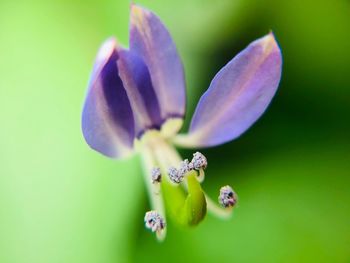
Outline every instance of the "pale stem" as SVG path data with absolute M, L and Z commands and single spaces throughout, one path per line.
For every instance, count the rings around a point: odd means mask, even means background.
M 182 159 L 175 149 L 170 146 L 167 141 L 166 141 L 162 138 L 157 138 L 156 145 L 153 149 L 153 152 L 160 166 L 161 170 L 165 173 L 167 173 L 168 168 L 172 167 L 170 166 L 176 167 L 179 165 Z M 165 176 L 170 181 L 168 177 L 169 176 Z
M 165 221 L 166 219 L 165 210 L 162 196 L 161 192 L 161 188 L 159 184 L 157 182 L 156 184 L 152 183 L 151 172 L 152 168 L 156 167 L 158 165 L 157 164 L 154 159 L 151 150 L 147 147 L 149 146 L 145 146 L 142 150 L 142 156 L 144 171 L 144 177 L 149 196 L 152 209 L 156 211 L 162 216 Z M 163 229 L 163 230 L 159 232 L 157 231 L 156 233 L 158 240 L 164 240 L 164 239 L 166 235 L 166 228 Z
M 161 150 L 161 153 L 159 154 L 159 158 L 160 156 L 164 161 L 166 158 L 167 162 L 166 160 L 167 165 L 177 167 L 180 163 L 182 160 L 181 156 L 179 154 L 172 145 L 171 146 L 168 142 L 161 139 L 159 141 L 159 150 Z

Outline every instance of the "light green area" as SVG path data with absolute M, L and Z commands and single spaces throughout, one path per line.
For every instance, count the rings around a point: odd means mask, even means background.
M 162 189 L 169 219 L 176 224 L 187 227 L 190 226 L 195 226 L 199 224 L 205 217 L 207 211 L 206 207 L 206 200 L 201 186 L 196 177 L 198 172 L 192 171 L 186 177 L 187 190 L 186 194 L 180 186 L 174 186 L 170 183 L 163 179 L 162 185 Z
M 0 257 L 0 263 L 46 263 L 203 262 L 350 262 L 350 138 L 350 75 L 350 30 L 350 2 L 343 0 L 327 1 L 297 0 L 293 1 L 221 0 L 140 1 L 143 5 L 155 10 L 168 26 L 177 44 L 185 65 L 189 93 L 187 123 L 199 97 L 217 71 L 240 50 L 251 41 L 272 29 L 281 46 L 284 57 L 284 70 L 280 90 L 266 114 L 247 134 L 227 145 L 202 151 L 207 155 L 209 163 L 203 188 L 215 200 L 221 185 L 231 184 L 239 195 L 239 204 L 232 219 L 224 221 L 208 215 L 198 227 L 189 229 L 176 228 L 170 222 L 166 241 L 160 245 L 153 235 L 144 229 L 143 216 L 148 207 L 138 156 L 121 163 L 106 158 L 89 149 L 83 139 L 80 129 L 80 115 L 87 83 L 96 51 L 103 39 L 115 34 L 122 43 L 127 44 L 129 1 L 59 0 L 46 1 L 34 0 L 0 0 Z M 192 151 L 184 151 L 182 156 L 190 158 Z

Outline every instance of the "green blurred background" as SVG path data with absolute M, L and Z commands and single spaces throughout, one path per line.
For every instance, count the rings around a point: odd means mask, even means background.
M 231 183 L 241 199 L 232 220 L 222 221 L 209 215 L 196 229 L 180 229 L 170 224 L 166 241 L 161 244 L 143 226 L 143 216 L 148 206 L 138 157 L 119 163 L 106 158 L 87 148 L 80 131 L 80 116 L 87 83 L 97 49 L 103 40 L 111 35 L 116 35 L 122 43 L 127 44 L 128 32 L 129 1 L 111 0 L 53 0 L 49 1 L 23 0 L 0 0 L 0 257 L 0 263 L 44 263 L 181 262 L 350 262 L 350 7 L 350 2 L 343 0 L 326 1 L 298 0 L 285 1 L 271 0 L 179 0 L 175 1 L 143 0 L 138 2 L 156 12 L 167 25 L 175 40 L 184 63 L 187 77 L 188 108 L 187 125 L 197 101 L 217 71 L 251 41 L 273 30 L 281 46 L 284 57 L 283 76 L 279 91 L 266 114 L 241 138 L 223 146 L 202 151 L 210 158 L 204 189 L 215 199 L 219 186 Z M 182 151 L 183 156 L 190 156 L 191 151 Z

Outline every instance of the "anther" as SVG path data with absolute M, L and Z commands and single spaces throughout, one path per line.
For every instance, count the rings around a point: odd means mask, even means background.
M 225 186 L 221 187 L 220 192 L 220 196 L 219 194 L 218 200 L 221 205 L 226 208 L 232 207 L 236 204 L 237 200 L 237 196 L 236 194 L 231 187 L 227 185 L 228 186 Z
M 168 170 L 168 174 L 171 181 L 177 184 L 181 183 L 183 179 L 184 175 L 181 173 L 174 167 L 170 167 Z
M 163 218 L 157 211 L 152 210 L 147 212 L 146 213 L 144 219 L 145 224 L 146 228 L 151 229 L 152 232 L 158 232 L 162 231 L 165 227 L 166 226 L 165 222 Z
M 178 171 L 180 175 L 181 174 L 184 177 L 186 173 L 192 170 L 193 170 L 193 168 L 192 164 L 189 163 L 188 159 L 183 160 L 180 164 L 180 167 Z
M 205 156 L 201 153 L 199 152 L 197 152 L 193 154 L 193 160 L 192 158 L 191 164 L 193 167 L 193 168 L 197 170 L 204 169 L 207 167 L 207 160 Z
M 151 174 L 151 180 L 153 184 L 158 183 L 162 182 L 161 181 L 161 175 L 160 168 L 156 167 L 154 167 L 153 169 L 152 167 Z

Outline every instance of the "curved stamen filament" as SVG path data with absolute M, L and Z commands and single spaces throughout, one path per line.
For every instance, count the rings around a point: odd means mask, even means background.
M 201 183 L 204 181 L 205 177 L 205 173 L 203 169 L 201 169 L 198 171 L 197 180 Z
M 224 208 L 220 207 L 216 202 L 214 202 L 206 193 L 205 196 L 207 204 L 207 208 L 210 213 L 218 217 L 223 219 L 227 219 L 231 217 L 232 215 L 232 208 Z

